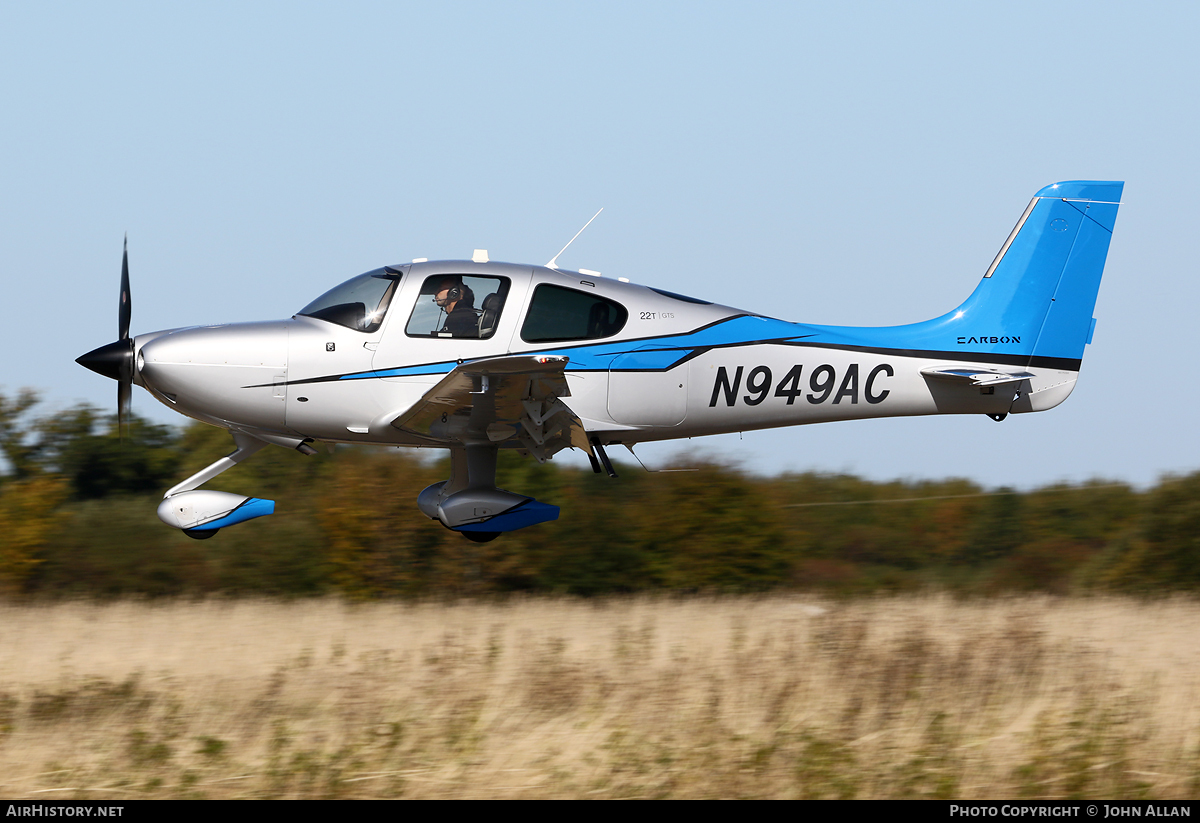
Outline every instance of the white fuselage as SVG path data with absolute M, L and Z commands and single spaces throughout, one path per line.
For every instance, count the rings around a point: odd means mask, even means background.
M 334 442 L 439 446 L 450 445 L 404 432 L 389 424 L 416 403 L 458 363 L 503 355 L 537 352 L 569 355 L 567 404 L 589 432 L 599 433 L 605 443 L 632 443 L 837 420 L 947 413 L 1005 413 L 1043 410 L 1062 402 L 1074 386 L 1077 371 L 1028 366 L 1029 378 L 1019 385 L 987 389 L 926 379 L 921 370 L 950 366 L 987 368 L 988 360 L 949 360 L 936 354 L 879 350 L 850 346 L 826 347 L 805 342 L 804 326 L 745 314 L 729 307 L 681 299 L 640 286 L 584 274 L 508 264 L 445 261 L 405 266 L 382 324 L 370 333 L 303 315 L 280 321 L 181 329 L 138 336 L 136 381 L 171 409 L 218 426 L 274 436 L 283 445 L 310 439 Z M 443 273 L 502 277 L 508 281 L 507 300 L 488 339 L 412 336 L 405 331 L 429 277 Z M 629 316 L 620 331 L 606 338 L 528 343 L 522 335 L 533 290 L 541 283 L 602 296 L 623 306 Z M 738 334 L 721 336 L 734 320 Z

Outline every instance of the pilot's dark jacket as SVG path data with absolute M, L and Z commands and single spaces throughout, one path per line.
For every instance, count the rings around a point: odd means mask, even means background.
M 454 337 L 478 337 L 478 319 L 474 310 L 463 301 L 459 301 L 455 305 L 453 310 L 447 316 L 441 331 L 448 332 Z

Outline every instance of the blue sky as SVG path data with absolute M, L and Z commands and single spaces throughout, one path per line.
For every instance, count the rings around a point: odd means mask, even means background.
M 75 365 L 74 357 L 115 338 L 121 237 L 129 232 L 135 333 L 186 325 L 286 317 L 332 285 L 364 270 L 417 257 L 464 257 L 483 247 L 499 260 L 544 263 L 602 205 L 606 210 L 559 262 L 784 318 L 815 323 L 881 325 L 924 320 L 954 307 L 972 290 L 1035 190 L 1059 179 L 1120 179 L 1128 182 L 1097 307 L 1098 326 L 1075 394 L 1055 411 L 994 422 L 982 416 L 840 423 L 703 439 L 689 444 L 757 471 L 849 471 L 876 478 L 966 476 L 992 487 L 1115 477 L 1140 484 L 1200 466 L 1193 418 L 1200 391 L 1190 372 L 1198 292 L 1195 257 L 1200 8 L 1192 4 L 725 4 L 685 3 L 6 4 L 0 7 L 0 253 L 6 299 L 0 391 L 39 387 L 49 410 L 84 401 L 111 408 L 115 384 Z M 181 420 L 137 389 L 134 410 L 164 423 Z M 659 444 L 642 455 L 653 466 L 680 448 Z

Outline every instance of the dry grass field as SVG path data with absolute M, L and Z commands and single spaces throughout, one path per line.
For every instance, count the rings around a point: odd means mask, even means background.
M 440 604 L 233 601 L 0 606 L 0 796 L 11 798 L 750 797 L 1018 797 L 1195 798 L 1200 790 L 1200 602 L 1029 598 L 963 602 L 932 596 L 838 602 L 778 595 L 764 598 L 559 600 L 538 599 Z

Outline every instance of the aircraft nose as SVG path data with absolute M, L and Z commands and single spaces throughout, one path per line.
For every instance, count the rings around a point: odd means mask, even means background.
M 169 332 L 145 341 L 140 347 L 144 362 L 143 372 L 162 365 L 192 366 L 196 367 L 215 366 L 225 368 L 257 370 L 276 370 L 287 367 L 287 326 L 285 322 L 265 322 L 189 328 Z
M 139 346 L 138 373 L 143 383 L 171 403 L 174 408 L 206 416 L 266 428 L 279 428 L 283 423 L 287 374 L 287 323 L 278 322 L 243 324 L 175 330 L 143 343 Z
M 119 379 L 121 366 L 129 355 L 131 340 L 121 340 L 99 347 L 77 358 L 76 362 L 94 372 L 115 380 Z

